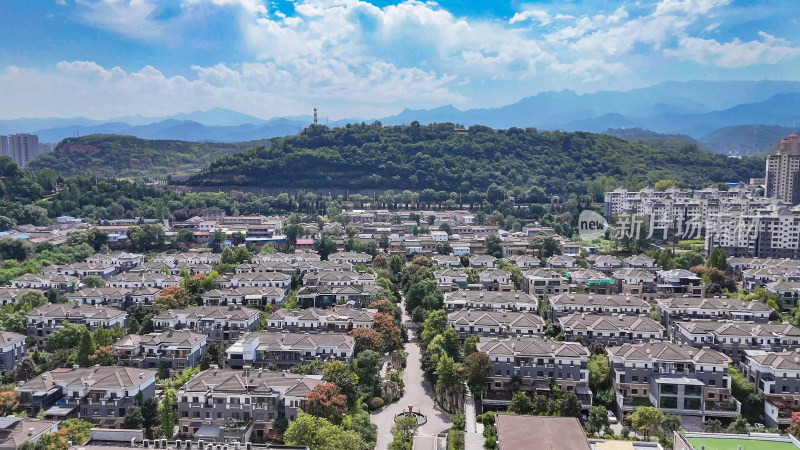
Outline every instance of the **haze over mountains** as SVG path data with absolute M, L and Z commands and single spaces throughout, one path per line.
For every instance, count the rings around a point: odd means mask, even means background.
M 427 110 L 405 110 L 394 116 L 366 120 L 380 120 L 384 125 L 406 124 L 416 120 L 421 123 L 452 122 L 467 126 L 481 124 L 496 128 L 527 127 L 604 132 L 610 129 L 640 128 L 660 133 L 688 135 L 716 151 L 727 153 L 741 141 L 732 142 L 728 133 L 746 138 L 745 146 L 738 146 L 750 155 L 763 150 L 779 135 L 796 130 L 800 117 L 800 82 L 778 81 L 757 81 L 723 82 L 693 81 L 689 82 L 669 82 L 630 91 L 601 91 L 589 94 L 578 94 L 573 91 L 543 92 L 503 107 L 463 110 L 448 106 Z M 273 118 L 268 120 L 226 109 L 213 109 L 165 117 L 124 117 L 103 121 L 80 118 L 0 120 L 0 134 L 26 132 L 38 134 L 42 142 L 56 142 L 66 137 L 99 133 L 127 134 L 147 139 L 176 139 L 194 141 L 239 142 L 294 134 L 311 123 L 311 116 Z M 736 126 L 761 125 L 767 127 L 751 127 L 744 131 L 737 131 Z M 341 124 L 362 120 L 342 119 L 328 124 Z

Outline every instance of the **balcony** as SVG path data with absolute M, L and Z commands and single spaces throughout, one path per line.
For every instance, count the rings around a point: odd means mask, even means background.
M 650 407 L 653 406 L 648 397 L 622 397 L 618 392 L 618 404 L 620 399 L 622 400 L 621 407 L 623 411 L 632 411 L 636 408 L 642 406 L 646 406 Z

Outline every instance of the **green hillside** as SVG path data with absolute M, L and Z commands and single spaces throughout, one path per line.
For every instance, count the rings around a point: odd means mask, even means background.
M 764 160 L 755 158 L 735 159 L 697 149 L 696 145 L 673 141 L 654 144 L 631 142 L 605 135 L 582 132 L 540 132 L 534 129 L 513 128 L 499 131 L 481 126 L 470 127 L 467 133 L 456 133 L 452 124 L 417 125 L 384 127 L 378 122 L 370 125 L 360 124 L 331 129 L 324 126 L 309 127 L 298 135 L 273 139 L 269 148 L 261 147 L 221 158 L 188 180 L 191 185 L 253 185 L 269 187 L 435 190 L 466 193 L 473 189 L 484 191 L 492 184 L 517 189 L 540 188 L 550 194 L 585 193 L 588 182 L 603 175 L 630 184 L 672 179 L 691 188 L 712 181 L 741 181 L 764 174 Z
M 220 157 L 242 151 L 258 145 L 264 145 L 268 141 L 257 141 L 238 143 L 207 143 L 172 140 L 144 140 L 132 136 L 114 135 L 90 135 L 78 138 L 69 138 L 60 142 L 54 152 L 42 155 L 34 159 L 26 167 L 27 171 L 49 168 L 61 174 L 73 174 L 86 170 L 98 175 L 108 177 L 135 177 L 160 178 L 172 174 L 184 174 L 202 168 Z

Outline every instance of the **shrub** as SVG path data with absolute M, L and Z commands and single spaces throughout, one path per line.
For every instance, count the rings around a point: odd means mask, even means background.
M 369 405 L 369 409 L 373 411 L 378 409 L 384 406 L 384 401 L 382 398 L 378 397 L 374 397 L 370 400 Z

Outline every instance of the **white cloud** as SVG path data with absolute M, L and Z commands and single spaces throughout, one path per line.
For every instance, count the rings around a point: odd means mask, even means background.
M 76 4 L 82 6 L 81 17 L 92 25 L 105 30 L 112 31 L 124 36 L 149 41 L 156 41 L 164 36 L 164 29 L 152 20 L 152 14 L 158 7 L 154 1 L 146 0 L 76 0 Z
M 680 38 L 678 48 L 665 51 L 665 54 L 684 60 L 691 60 L 706 65 L 711 65 L 724 68 L 738 68 L 760 64 L 774 64 L 800 56 L 800 48 L 793 46 L 786 40 L 777 38 L 761 30 L 758 34 L 762 40 L 743 42 L 737 38 L 728 43 L 721 43 L 715 40 L 684 36 Z
M 429 107 L 444 103 L 463 101 L 463 97 L 450 91 L 446 86 L 453 78 L 440 77 L 418 69 L 398 69 L 390 64 L 379 62 L 369 66 L 360 74 L 348 72 L 346 67 L 332 66 L 319 70 L 313 67 L 286 70 L 271 63 L 246 63 L 234 68 L 221 64 L 210 67 L 192 67 L 194 77 L 167 76 L 152 66 L 146 66 L 137 71 L 128 72 L 118 67 L 106 68 L 89 61 L 59 62 L 52 72 L 11 66 L 0 74 L 0 97 L 17 107 L 7 111 L 15 117 L 38 116 L 87 117 L 104 118 L 134 114 L 153 116 L 208 109 L 215 106 L 233 109 L 263 117 L 270 117 L 306 113 L 312 105 L 325 105 L 327 114 L 339 117 L 357 115 L 391 114 L 407 104 L 409 93 L 413 92 L 420 100 L 418 106 Z M 29 92 L 35 92 L 42 102 L 30 102 Z
M 533 10 L 528 10 L 516 13 L 509 21 L 510 25 L 511 24 L 533 20 L 537 21 L 544 25 L 551 23 L 551 19 L 550 14 L 543 10 Z

